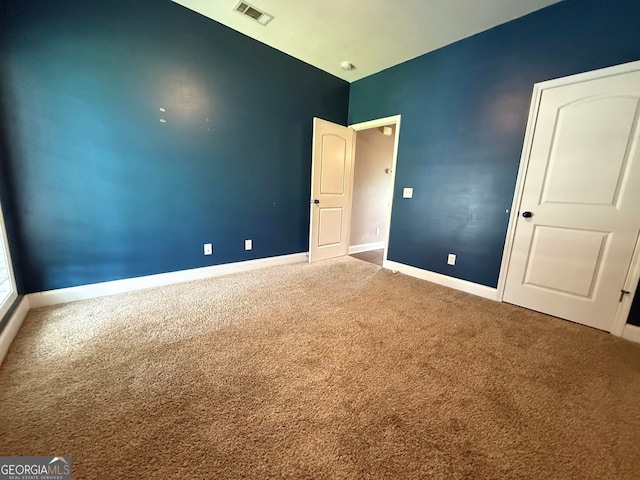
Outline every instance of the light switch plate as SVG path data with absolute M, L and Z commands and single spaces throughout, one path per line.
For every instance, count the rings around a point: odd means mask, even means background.
M 448 262 L 447 260 L 448 265 L 455 265 L 456 261 L 456 255 L 454 254 L 449 254 L 448 257 Z
M 413 188 L 404 188 L 403 191 L 403 198 L 412 198 L 413 194 Z

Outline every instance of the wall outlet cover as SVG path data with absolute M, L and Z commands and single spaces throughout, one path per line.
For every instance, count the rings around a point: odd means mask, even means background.
M 448 265 L 455 265 L 456 261 L 456 255 L 454 254 L 449 254 L 448 257 L 448 262 L 447 260 Z
M 413 188 L 404 188 L 403 191 L 403 198 L 412 198 L 413 194 Z
M 213 247 L 211 243 L 206 243 L 208 244 L 204 244 L 204 255 L 212 255 L 213 251 Z
M 247 239 L 246 241 L 245 239 L 245 250 L 252 250 L 252 241 L 251 239 Z

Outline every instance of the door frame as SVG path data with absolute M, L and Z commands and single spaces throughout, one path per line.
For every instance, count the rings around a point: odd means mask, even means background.
M 386 230 L 384 251 L 383 256 L 383 266 L 388 260 L 388 251 L 393 203 L 397 162 L 399 143 L 399 139 L 401 123 L 401 114 L 391 116 L 350 125 L 348 126 L 356 131 L 356 132 L 391 125 L 395 125 L 395 135 L 390 180 L 391 184 L 387 214 L 385 221 Z M 354 171 L 356 161 L 355 154 L 357 151 L 357 134 L 356 136 L 354 150 Z M 351 236 L 351 232 L 349 232 L 349 239 Z
M 0 305 L 0 320 L 4 317 L 10 309 L 17 298 L 18 295 L 10 249 L 9 246 L 7 234 L 2 208 L 0 205 L 0 232 L 1 240 L 8 271 L 11 288 L 11 292 L 4 303 Z
M 498 294 L 497 299 L 502 303 L 504 294 L 515 234 L 515 229 L 528 168 L 537 118 L 543 92 L 548 89 L 581 82 L 623 74 L 640 70 L 640 61 L 632 62 L 542 82 L 534 84 L 532 97 L 528 120 L 514 194 L 509 219 L 497 288 Z M 636 245 L 625 283 L 623 288 L 631 292 L 618 306 L 612 327 L 611 333 L 616 336 L 621 336 L 628 318 L 640 276 L 640 235 Z

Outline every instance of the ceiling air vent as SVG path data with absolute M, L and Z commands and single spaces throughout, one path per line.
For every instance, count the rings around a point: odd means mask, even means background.
M 260 10 L 244 1 L 239 1 L 234 10 L 248 17 L 264 26 L 266 26 L 274 17 L 271 15 L 261 10 Z

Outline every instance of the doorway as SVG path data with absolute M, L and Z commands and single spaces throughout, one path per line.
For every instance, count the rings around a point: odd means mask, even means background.
M 387 235 L 387 220 L 392 187 L 391 182 L 392 169 L 395 140 L 395 124 L 357 131 L 355 143 L 353 193 L 349 252 L 350 256 L 371 263 L 382 266 Z
M 314 126 L 310 212 L 309 261 L 313 262 L 325 259 L 348 255 L 365 255 L 367 260 L 383 265 L 388 255 L 388 242 L 400 129 L 400 114 L 345 127 L 315 118 Z

